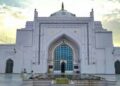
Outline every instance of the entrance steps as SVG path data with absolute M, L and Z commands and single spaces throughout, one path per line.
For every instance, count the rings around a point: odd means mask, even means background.
M 102 80 L 104 81 L 94 80 L 76 80 L 74 81 L 75 85 L 73 86 L 116 86 L 116 81 L 110 81 Z
M 56 84 L 52 83 L 52 80 L 26 80 L 24 81 L 23 82 L 23 86 L 116 86 L 116 81 L 110 81 L 102 80 L 104 81 L 96 80 L 72 80 L 73 83 L 71 84 Z
M 23 85 L 21 86 L 116 86 L 117 82 L 117 81 L 114 80 L 116 79 L 111 79 L 109 76 L 109 78 L 92 75 L 64 75 L 66 76 L 60 75 L 56 75 L 50 74 L 52 75 L 48 74 L 50 75 L 44 74 L 46 75 L 42 74 L 44 75 L 40 74 L 42 75 L 35 75 L 37 76 L 32 78 L 34 79 L 31 79 L 23 80 Z M 68 81 L 67 83 L 63 83 L 66 79 L 66 77 Z
M 38 80 L 40 81 L 37 80 L 35 81 L 33 81 L 33 86 L 51 86 L 51 81 L 47 80 Z
M 24 79 L 23 84 L 22 86 L 51 86 L 51 81 L 45 80 L 25 80 Z

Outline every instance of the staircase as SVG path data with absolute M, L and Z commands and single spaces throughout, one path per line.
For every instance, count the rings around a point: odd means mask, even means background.
M 73 86 L 116 86 L 116 81 L 110 81 L 102 80 L 104 81 L 94 80 L 76 80 L 74 81 L 75 85 Z
M 92 80 L 75 80 L 71 81 L 74 83 L 70 84 L 56 84 L 52 83 L 52 80 L 32 80 L 34 81 L 30 80 L 31 81 L 28 80 L 24 81 L 24 82 L 23 86 L 116 86 L 116 81 L 106 81 Z
M 33 86 L 51 86 L 51 80 L 34 80 L 33 82 Z
M 61 75 L 47 75 L 43 76 L 45 75 L 41 75 L 39 76 L 37 76 L 37 78 L 32 79 L 34 80 L 27 79 L 29 80 L 23 80 L 23 85 L 21 86 L 116 86 L 116 81 L 113 81 L 107 80 L 104 78 L 103 78 L 97 76 L 85 75 L 75 75 L 65 76 L 69 79 L 69 83 L 56 83 L 56 80 L 59 81 L 59 76 L 61 80 Z

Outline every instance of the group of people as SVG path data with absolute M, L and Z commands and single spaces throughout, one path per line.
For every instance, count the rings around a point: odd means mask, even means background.
M 32 69 L 30 75 L 28 75 L 26 69 L 25 69 L 21 72 L 21 76 L 23 80 L 32 79 L 34 78 L 34 73 Z

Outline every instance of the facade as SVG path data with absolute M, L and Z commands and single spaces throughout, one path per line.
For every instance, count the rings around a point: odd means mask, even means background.
M 117 68 L 120 64 L 120 48 L 118 47 L 114 47 L 113 45 L 112 32 L 107 30 L 103 28 L 100 21 L 95 21 L 94 18 L 94 12 L 95 11 L 91 10 L 90 15 L 90 17 L 77 17 L 73 14 L 64 9 L 64 8 L 63 4 L 61 10 L 50 15 L 50 17 L 38 17 L 38 13 L 35 9 L 34 14 L 34 20 L 32 21 L 27 21 L 26 24 L 25 28 L 19 29 L 17 31 L 16 44 L 12 45 L 0 45 L 0 73 L 21 73 L 25 68 L 28 73 L 30 73 L 32 69 L 35 73 L 52 73 L 59 74 L 62 72 L 66 72 L 64 73 L 71 74 L 75 73 L 84 74 L 88 73 L 91 74 L 111 74 L 120 73 L 118 69 Z

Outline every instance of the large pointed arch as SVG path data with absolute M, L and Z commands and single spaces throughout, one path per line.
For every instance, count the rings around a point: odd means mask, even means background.
M 79 49 L 79 45 L 77 41 L 78 40 L 76 40 L 72 37 L 68 35 L 64 34 L 60 34 L 58 35 L 56 36 L 58 37 L 54 37 L 54 39 L 50 42 L 49 47 L 50 49 L 51 45 L 52 45 L 57 42 L 58 42 L 62 39 L 66 39 L 72 43 Z
M 70 46 L 73 51 L 73 64 L 78 64 L 80 59 L 79 56 L 79 52 L 80 52 L 78 43 L 73 39 L 69 36 L 65 34 L 62 34 L 62 35 L 56 38 L 50 43 L 48 51 L 48 65 L 53 65 L 54 63 L 53 64 L 54 60 L 54 52 L 57 46 L 61 45 L 63 42 L 69 46 Z

